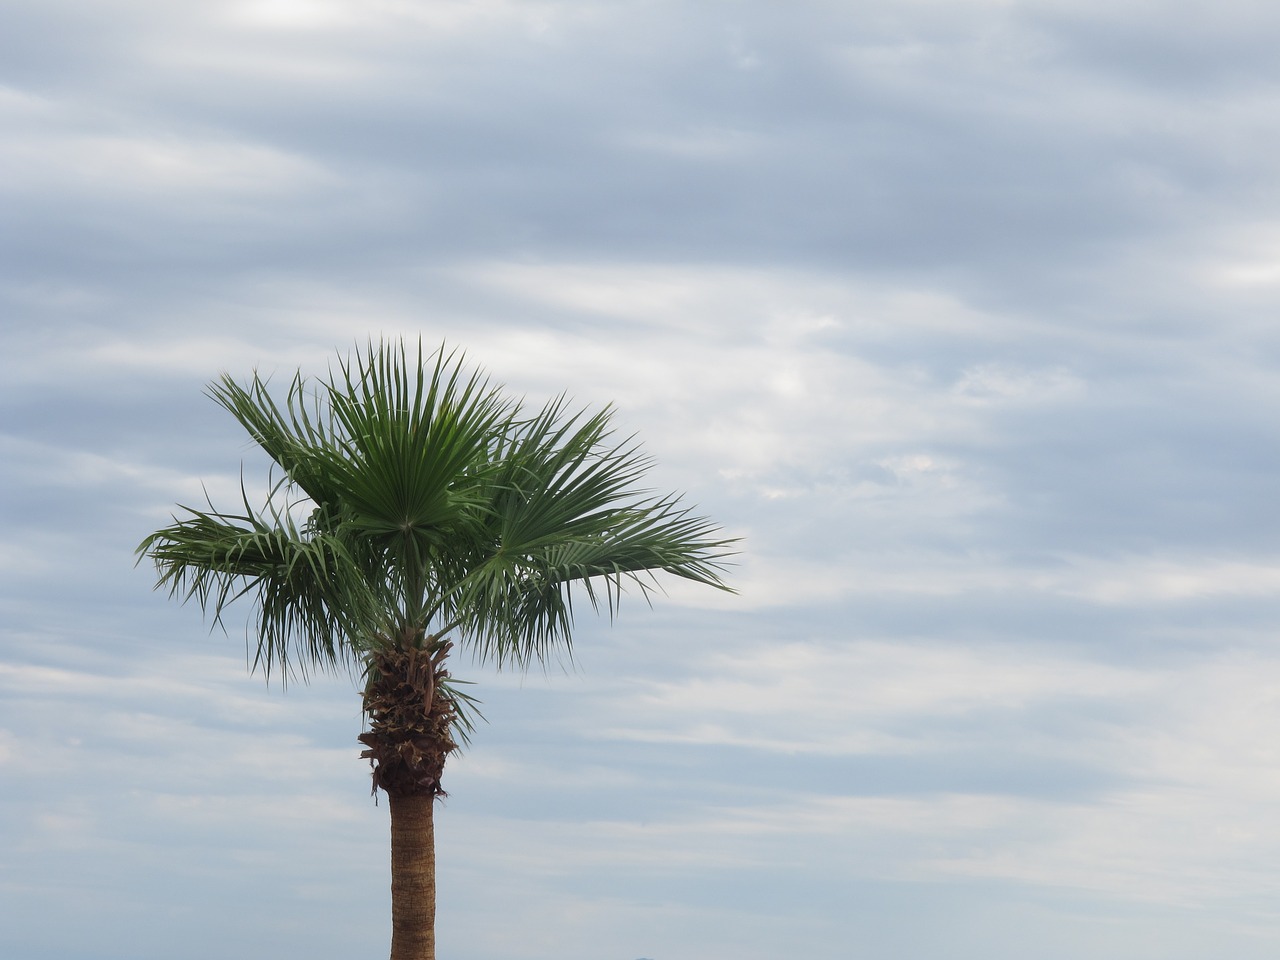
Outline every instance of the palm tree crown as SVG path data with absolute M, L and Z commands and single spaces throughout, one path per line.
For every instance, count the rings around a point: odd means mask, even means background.
M 569 645 L 572 614 L 571 585 L 579 585 L 594 607 L 603 595 L 611 613 L 628 581 L 647 593 L 658 570 L 725 589 L 720 575 L 732 541 L 716 537 L 714 524 L 691 515 L 676 499 L 632 490 L 651 464 L 632 442 L 611 443 L 609 408 L 590 416 L 569 413 L 562 397 L 532 416 L 445 350 L 412 364 L 401 344 L 373 346 L 309 394 L 303 377 L 295 376 L 282 409 L 256 374 L 246 387 L 225 376 L 209 390 L 283 471 L 261 510 L 244 499 L 241 512 L 184 508 L 187 516 L 149 536 L 138 549 L 157 563 L 160 583 L 184 599 L 195 599 L 218 620 L 229 602 L 247 594 L 257 600 L 257 668 L 289 674 L 367 660 L 380 651 L 420 646 L 429 628 L 436 639 L 458 632 L 482 660 L 525 666 Z

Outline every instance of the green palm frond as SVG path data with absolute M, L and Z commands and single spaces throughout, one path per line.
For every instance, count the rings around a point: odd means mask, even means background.
M 732 540 L 716 536 L 717 527 L 681 506 L 678 497 L 654 498 L 632 488 L 652 463 L 630 439 L 609 445 L 611 410 L 606 409 L 590 417 L 567 415 L 561 398 L 504 438 L 489 481 L 492 487 L 486 539 L 479 562 L 467 569 L 456 591 L 441 598 L 473 644 L 479 659 L 526 667 L 533 661 L 546 661 L 556 647 L 569 653 L 573 615 L 573 589 L 581 590 L 594 609 L 604 603 L 612 617 L 628 583 L 647 597 L 659 571 L 724 589 L 724 561 L 734 553 Z
M 195 601 L 219 624 L 229 603 L 248 595 L 255 601 L 258 642 L 253 664 L 268 676 L 278 671 L 282 677 L 305 676 L 311 668 L 332 669 L 352 663 L 356 653 L 346 639 L 369 632 L 378 621 L 385 602 L 371 594 L 369 578 L 343 541 L 309 521 L 307 530 L 300 530 L 292 516 L 286 496 L 288 485 L 283 481 L 273 487 L 264 511 L 253 511 L 244 495 L 244 512 L 235 514 L 181 507 L 186 516 L 148 536 L 137 550 L 154 560 L 159 571 L 158 586 L 167 588 L 172 596 Z
M 486 459 L 491 437 L 508 415 L 511 405 L 477 373 L 466 376 L 457 354 L 439 351 L 429 376 L 420 352 L 412 373 L 402 344 L 398 353 L 370 350 L 358 366 L 342 365 L 342 379 L 329 385 L 326 396 L 343 439 L 341 455 L 327 465 L 341 488 L 341 495 L 362 534 L 408 536 L 423 548 L 448 538 L 451 528 L 467 521 L 477 508 L 463 479 Z
M 472 736 L 476 730 L 477 722 L 486 720 L 480 708 L 480 701 L 475 697 L 463 691 L 461 686 L 472 686 L 472 682 L 450 677 L 442 681 L 440 685 L 445 694 L 453 702 L 455 720 L 453 726 L 454 734 L 462 747 L 470 746 Z

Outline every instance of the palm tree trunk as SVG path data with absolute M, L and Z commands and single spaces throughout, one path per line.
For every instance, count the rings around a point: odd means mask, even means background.
M 390 796 L 388 797 L 391 821 L 391 856 L 392 936 L 390 960 L 435 960 L 435 901 L 434 796 Z

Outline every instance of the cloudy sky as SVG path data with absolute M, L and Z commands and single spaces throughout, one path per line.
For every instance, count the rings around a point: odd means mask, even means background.
M 374 336 L 446 340 L 532 403 L 566 390 L 584 406 L 610 402 L 659 463 L 653 477 L 744 538 L 733 598 L 676 584 L 650 609 L 637 597 L 614 623 L 580 619 L 575 666 L 523 678 L 458 661 L 456 672 L 477 682 L 490 722 L 446 774 L 450 796 L 438 815 L 441 955 L 455 960 L 894 960 L 938 957 L 995 960 L 1271 960 L 1280 950 L 1280 517 L 1276 505 L 1280 452 L 1280 8 L 1263 0 L 615 0 L 210 0 L 6 0 L 0 12 L 0 955 L 18 960 L 147 960 L 383 956 L 389 939 L 386 807 L 371 800 L 354 686 L 340 677 L 282 690 L 247 674 L 242 621 L 220 632 L 156 592 L 132 550 L 181 501 L 228 501 L 265 469 L 231 419 L 201 393 L 218 374 L 324 372 L 331 358 Z

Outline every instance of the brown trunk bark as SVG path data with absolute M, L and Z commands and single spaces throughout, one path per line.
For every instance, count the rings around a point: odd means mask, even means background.
M 390 960 L 435 960 L 435 899 L 434 796 L 388 796 L 391 825 L 391 860 L 392 936 Z

